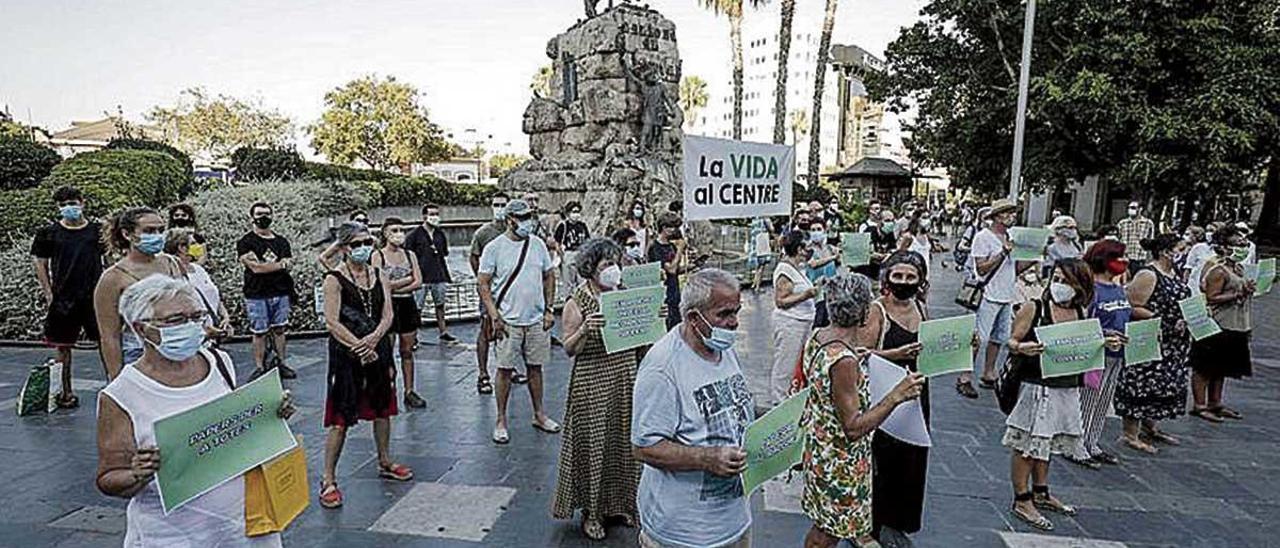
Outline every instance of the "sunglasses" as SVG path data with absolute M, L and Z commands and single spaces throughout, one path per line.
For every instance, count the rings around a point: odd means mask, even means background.
M 366 239 L 354 240 L 347 245 L 353 248 L 357 247 L 366 246 L 371 246 L 375 245 L 375 241 L 371 238 Z

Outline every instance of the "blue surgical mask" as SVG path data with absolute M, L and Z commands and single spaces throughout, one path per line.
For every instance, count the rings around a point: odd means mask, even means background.
M 161 252 L 164 247 L 166 238 L 163 233 L 145 233 L 140 236 L 138 241 L 134 246 L 138 251 L 147 255 L 155 255 Z
M 373 251 L 373 247 L 368 245 L 362 245 L 351 249 L 350 256 L 352 261 L 358 264 L 367 264 L 371 257 Z
M 492 207 L 493 217 L 496 220 L 505 220 L 505 206 L 501 207 L 495 207 Z
M 82 218 L 83 210 L 82 206 L 78 205 L 64 205 L 59 208 L 60 214 L 62 218 L 70 222 L 74 222 L 78 221 Z
M 143 338 L 147 343 L 152 345 L 161 355 L 167 359 L 180 362 L 191 358 L 199 351 L 205 339 L 204 326 L 198 322 L 187 322 L 174 326 L 157 328 L 160 334 L 160 343 L 157 344 Z
M 735 342 L 736 338 L 736 331 L 717 327 L 711 324 L 700 311 L 697 311 L 699 316 L 711 329 L 711 334 L 708 336 L 702 336 L 700 330 L 699 333 L 705 345 L 714 351 L 722 353 L 731 349 Z
M 527 238 L 533 232 L 536 227 L 536 222 L 532 219 L 528 219 L 519 222 L 516 227 L 515 232 L 521 238 Z
M 811 241 L 818 244 L 822 244 L 826 242 L 827 237 L 825 231 L 812 231 L 810 234 Z

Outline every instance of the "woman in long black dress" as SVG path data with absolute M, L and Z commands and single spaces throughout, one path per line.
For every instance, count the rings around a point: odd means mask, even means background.
M 364 225 L 347 221 L 337 229 L 337 245 L 344 261 L 326 274 L 324 281 L 324 320 L 329 333 L 327 392 L 323 425 L 328 429 L 320 495 L 321 506 L 335 509 L 343 504 L 343 496 L 336 484 L 336 468 L 349 428 L 361 421 L 372 421 L 378 457 L 378 473 L 380 477 L 398 481 L 411 481 L 413 474 L 409 467 L 393 462 L 389 454 L 390 418 L 398 413 L 395 397 L 395 367 L 390 339 L 387 335 L 392 325 L 393 316 L 389 282 L 381 270 L 369 266 L 375 242 Z
M 919 325 L 927 318 L 924 305 L 918 298 L 927 282 L 927 267 L 922 256 L 914 251 L 896 251 L 881 264 L 882 297 L 873 302 L 863 333 L 863 341 L 874 342 L 874 352 L 881 357 L 913 372 L 917 371 L 917 358 L 921 348 L 918 338 Z M 921 527 L 928 459 L 928 448 L 906 443 L 878 429 L 872 438 L 873 470 L 873 535 L 880 540 L 889 528 L 903 534 L 918 532 Z M 927 426 L 929 418 L 928 382 L 919 397 Z

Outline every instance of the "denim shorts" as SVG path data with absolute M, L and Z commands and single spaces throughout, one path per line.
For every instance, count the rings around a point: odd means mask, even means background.
M 1013 312 L 1011 303 L 997 303 L 983 298 L 976 313 L 977 333 L 980 341 L 1002 345 L 1006 344 L 1011 336 L 1011 325 Z
M 245 299 L 245 305 L 246 313 L 249 320 L 251 333 L 260 335 L 266 333 L 273 328 L 284 327 L 288 325 L 291 304 L 289 296 L 277 296 L 259 299 Z
M 421 288 L 416 289 L 413 294 L 417 305 L 420 309 L 425 307 L 426 296 L 430 293 L 433 307 L 444 307 L 446 304 L 448 282 L 443 282 L 433 283 L 429 282 L 423 284 Z

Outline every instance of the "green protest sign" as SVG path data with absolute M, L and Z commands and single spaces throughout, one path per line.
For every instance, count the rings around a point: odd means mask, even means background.
M 922 347 L 917 359 L 918 371 L 927 377 L 932 377 L 949 373 L 971 371 L 973 366 L 972 339 L 976 324 L 975 314 L 922 322 L 919 327 L 919 340 Z
M 283 390 L 277 369 L 272 369 L 269 373 L 226 395 L 193 408 L 156 420 L 153 428 L 162 463 L 155 477 L 165 515 L 182 505 L 259 465 L 295 447 L 297 442 L 286 421 L 277 414 L 283 398 Z
M 1194 340 L 1198 341 L 1221 332 L 1219 325 L 1209 314 L 1205 296 L 1200 294 L 1178 302 L 1185 322 Z
M 1255 296 L 1260 296 L 1268 294 L 1273 287 L 1276 276 L 1276 258 L 1268 258 L 1260 261 L 1258 265 L 1258 276 L 1256 284 Z
M 622 270 L 622 278 L 621 283 L 623 287 L 630 289 L 642 287 L 661 285 L 661 263 L 657 262 L 624 267 Z
M 805 444 L 803 432 L 799 423 L 810 391 L 807 387 L 789 398 L 749 425 L 745 431 L 743 447 L 747 455 L 746 467 L 741 475 L 745 494 L 749 496 L 761 484 L 786 471 L 802 459 Z
M 1038 261 L 1042 259 L 1051 233 L 1048 228 L 1011 227 L 1008 232 L 1014 248 L 1011 254 L 1011 258 L 1016 261 Z
M 863 232 L 857 233 L 841 233 L 841 260 L 845 267 L 854 267 L 870 264 L 871 240 L 871 234 Z
M 1127 322 L 1125 333 L 1128 339 L 1125 348 L 1125 363 L 1131 365 L 1162 360 L 1162 353 L 1160 343 L 1161 318 L 1157 317 L 1147 320 Z
M 660 286 L 650 286 L 633 289 L 603 292 L 600 297 L 601 312 L 604 318 L 604 326 L 602 330 L 603 341 L 608 353 L 613 353 L 655 343 L 666 331 L 666 325 L 660 314 L 664 298 L 664 288 Z
M 1099 321 L 1095 318 L 1061 323 L 1035 328 L 1036 337 L 1045 347 L 1040 359 L 1042 378 L 1048 378 L 1066 376 L 1104 368 L 1104 342 L 1102 330 Z

